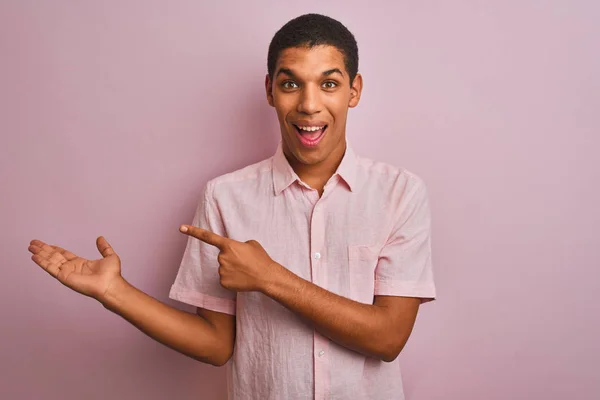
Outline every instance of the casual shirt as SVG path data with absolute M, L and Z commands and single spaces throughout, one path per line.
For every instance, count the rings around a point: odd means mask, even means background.
M 274 260 L 298 276 L 329 291 L 361 303 L 373 304 L 375 295 L 415 297 L 428 301 L 435 298 L 431 253 L 431 220 L 427 191 L 422 179 L 405 169 L 357 156 L 349 145 L 336 172 L 326 184 L 322 195 L 300 180 L 286 159 L 280 142 L 274 156 L 234 172 L 212 179 L 206 184 L 193 221 L 194 225 L 238 241 L 257 240 Z M 178 274 L 170 292 L 170 297 L 191 305 L 236 316 L 236 338 L 233 356 L 227 365 L 229 398 L 237 400 L 350 399 L 387 400 L 404 398 L 399 360 L 385 362 L 342 347 L 319 333 L 308 323 L 274 300 L 259 292 L 233 292 L 221 286 L 218 272 L 217 249 L 190 236 Z

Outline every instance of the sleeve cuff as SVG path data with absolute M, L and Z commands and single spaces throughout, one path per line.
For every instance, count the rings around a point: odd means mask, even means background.
M 205 309 L 217 312 L 225 313 L 231 315 L 235 315 L 236 307 L 236 301 L 233 299 L 229 299 L 219 298 L 188 290 L 172 286 L 169 294 L 169 298 L 188 304 Z
M 436 298 L 436 291 L 435 286 L 428 284 L 411 284 L 406 282 L 396 281 L 387 281 L 375 280 L 374 294 L 375 296 L 379 295 L 396 296 L 421 298 L 423 303 L 435 300 Z

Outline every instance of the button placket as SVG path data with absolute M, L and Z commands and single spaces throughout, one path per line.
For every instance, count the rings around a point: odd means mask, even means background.
M 312 282 L 321 287 L 326 288 L 327 280 L 327 271 L 323 266 L 325 262 L 326 249 L 324 248 L 325 228 L 325 214 L 323 211 L 323 199 L 321 198 L 315 205 L 313 209 L 310 228 L 310 243 L 312 255 L 310 258 L 311 266 Z M 315 399 L 323 399 L 328 398 L 329 386 L 329 360 L 326 352 L 328 344 L 326 340 L 314 330 L 313 338 L 314 370 Z
M 315 332 L 314 336 L 315 352 L 314 350 L 315 392 L 315 399 L 328 399 L 329 397 L 331 387 L 329 366 L 329 355 L 328 351 L 329 347 L 329 340 L 321 335 Z
M 323 199 L 318 200 L 313 209 L 311 220 L 310 232 L 311 236 L 310 244 L 312 253 L 311 268 L 312 279 L 313 283 L 323 285 L 321 281 L 322 276 L 318 271 L 318 267 L 322 262 L 324 247 L 324 239 L 325 215 L 323 211 L 323 204 L 322 206 Z

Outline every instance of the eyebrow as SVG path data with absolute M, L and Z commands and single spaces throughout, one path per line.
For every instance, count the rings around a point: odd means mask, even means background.
M 281 74 L 285 74 L 293 78 L 296 78 L 296 76 L 292 70 L 288 68 L 280 68 L 277 73 L 276 76 L 277 77 Z M 338 68 L 332 68 L 334 69 L 327 70 L 322 73 L 323 76 L 329 76 L 336 73 L 341 74 L 339 75 L 344 76 L 343 72 Z

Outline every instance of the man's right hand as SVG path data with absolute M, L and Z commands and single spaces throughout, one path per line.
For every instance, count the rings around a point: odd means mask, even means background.
M 109 244 L 103 237 L 99 237 L 96 242 L 97 247 L 103 258 L 95 260 L 88 260 L 80 257 L 62 248 L 49 245 L 39 240 L 32 240 L 28 249 L 33 254 L 32 260 L 55 278 L 68 287 L 78 292 L 103 302 L 110 287 L 115 283 L 122 279 L 120 259 Z

